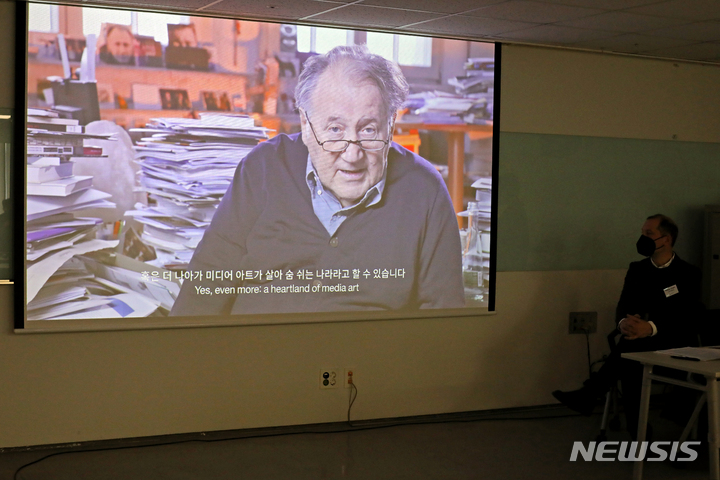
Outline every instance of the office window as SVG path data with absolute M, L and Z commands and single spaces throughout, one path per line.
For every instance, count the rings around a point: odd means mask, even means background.
M 93 8 L 85 8 L 83 11 L 83 35 L 96 34 L 98 37 L 101 33 L 102 23 L 110 23 L 124 25 L 132 25 L 132 13 L 129 11 L 113 10 Z
M 432 38 L 428 37 L 406 36 L 394 35 L 398 38 L 397 42 L 398 46 L 397 51 L 397 61 L 400 65 L 409 66 L 429 67 L 432 63 Z
M 367 32 L 367 45 L 370 51 L 382 56 L 387 59 L 395 62 L 402 66 L 423 67 L 432 67 L 432 39 L 428 37 L 409 36 L 374 32 Z
M 135 12 L 88 8 L 83 9 L 83 32 L 85 36 L 93 33 L 97 35 L 101 34 L 101 27 L 103 23 L 111 23 L 125 25 L 129 25 L 134 34 L 153 37 L 163 45 L 168 45 L 168 33 L 167 24 L 190 24 L 189 16 L 146 12 Z
M 52 5 L 29 3 L 29 31 L 53 33 L 59 32 L 59 10 L 58 5 Z
M 392 34 L 373 32 L 367 32 L 367 48 L 373 53 L 381 56 L 391 61 L 395 61 L 394 54 L 394 38 L 396 35 Z
M 298 52 L 312 52 L 322 54 L 326 53 L 338 45 L 354 45 L 354 32 L 350 30 L 346 30 L 329 28 L 297 26 Z
M 374 32 L 366 32 L 366 42 L 370 51 L 379 55 L 402 66 L 415 67 L 432 67 L 432 38 Z M 303 26 L 297 26 L 298 52 L 313 52 L 321 54 L 325 53 L 338 44 L 351 45 L 355 44 L 354 31 L 348 30 Z
M 168 14 L 144 12 L 133 12 L 135 17 L 133 24 L 137 26 L 132 30 L 137 34 L 145 36 L 152 36 L 157 41 L 164 45 L 168 45 L 168 33 L 167 24 L 189 24 L 190 20 L 188 16 L 183 16 L 172 14 Z

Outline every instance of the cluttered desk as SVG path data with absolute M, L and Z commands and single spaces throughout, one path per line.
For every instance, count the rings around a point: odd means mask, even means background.
M 463 192 L 464 188 L 465 140 L 465 135 L 470 132 L 484 132 L 492 134 L 493 128 L 492 121 L 482 125 L 478 124 L 441 124 L 410 122 L 403 122 L 401 121 L 396 124 L 396 129 L 401 131 L 420 130 L 427 130 L 440 131 L 445 133 L 447 137 L 448 149 L 448 189 L 456 214 L 464 210 L 464 205 Z

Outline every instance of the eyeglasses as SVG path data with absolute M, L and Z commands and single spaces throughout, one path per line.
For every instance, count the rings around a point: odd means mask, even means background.
M 373 139 L 367 140 L 329 140 L 321 142 L 319 140 L 313 126 L 308 117 L 307 112 L 304 112 L 309 125 L 318 144 L 325 152 L 338 153 L 343 152 L 348 148 L 350 144 L 354 144 L 366 151 L 379 151 L 389 144 L 388 140 Z

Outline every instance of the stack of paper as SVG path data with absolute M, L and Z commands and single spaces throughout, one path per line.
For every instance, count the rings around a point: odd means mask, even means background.
M 448 79 L 448 83 L 456 88 L 456 93 L 464 95 L 474 93 L 486 93 L 491 88 L 492 79 L 489 80 L 481 76 L 473 75 L 468 75 L 466 76 L 459 76 Z
M 469 58 L 464 66 L 466 74 L 448 79 L 448 84 L 455 88 L 455 94 L 441 91 L 426 91 L 409 95 L 404 105 L 409 114 L 402 118 L 406 121 L 418 121 L 430 124 L 486 124 L 492 120 L 493 116 L 494 80 L 494 58 Z
M 56 271 L 43 288 L 28 305 L 28 320 L 48 320 L 118 318 L 131 317 L 145 317 L 155 312 L 160 306 L 160 302 L 139 293 L 131 291 L 102 278 L 97 278 L 86 268 L 86 262 L 94 260 L 81 257 L 71 259 Z
M 405 120 L 418 120 L 430 124 L 442 124 L 485 123 L 488 116 L 488 94 L 461 95 L 437 91 L 432 92 L 428 91 L 409 95 L 406 104 L 410 111 L 416 118 L 409 116 L 404 117 Z
M 698 361 L 713 361 L 720 360 L 720 346 L 710 346 L 706 347 L 685 347 L 656 351 L 656 353 L 671 356 L 674 358 Z
M 481 177 L 474 181 L 470 186 L 475 189 L 475 198 L 479 205 L 488 207 L 491 206 L 492 182 L 492 177 Z
M 221 113 L 201 114 L 201 119 L 167 118 L 153 119 L 146 127 L 130 130 L 145 136 L 136 143 L 136 160 L 142 169 L 139 176 L 140 190 L 148 194 L 148 206 L 137 205 L 136 209 L 125 213 L 143 226 L 141 236 L 142 241 L 154 248 L 158 255 L 156 260 L 148 262 L 155 266 L 175 270 L 185 269 L 213 216 L 220 201 L 229 187 L 238 164 L 260 140 L 267 138 L 268 129 L 254 126 L 254 119 L 244 115 Z
M 102 157 L 102 148 L 87 145 L 83 142 L 101 139 L 112 139 L 111 135 L 88 135 L 76 120 L 61 118 L 56 110 L 29 108 L 28 113 L 27 149 L 27 254 L 28 283 L 27 287 L 28 319 L 46 319 L 99 306 L 97 285 L 91 282 L 92 276 L 86 272 L 78 275 L 81 265 L 65 266 L 79 255 L 116 246 L 117 242 L 95 239 L 102 220 L 97 218 L 74 214 L 91 208 L 114 208 L 115 204 L 108 200 L 112 195 L 92 188 L 92 177 L 73 175 L 73 161 L 77 158 Z M 112 295 L 119 292 L 103 291 Z
M 112 139 L 110 135 L 93 135 L 84 133 L 84 128 L 77 119 L 59 118 L 59 113 L 51 109 L 29 108 L 27 119 L 27 194 L 32 197 L 66 197 L 90 188 L 92 184 L 92 177 L 73 175 L 73 161 L 78 158 L 97 158 L 103 156 L 101 147 L 84 144 L 85 140 Z
M 91 240 L 61 251 L 55 256 L 50 255 L 32 265 L 28 270 L 28 297 L 27 320 L 51 320 L 141 317 L 157 314 L 167 315 L 179 292 L 179 285 L 160 279 L 157 284 L 143 282 L 141 273 L 123 268 L 107 265 L 107 255 L 92 253 L 117 246 L 118 241 Z M 38 284 L 44 284 L 38 291 Z
M 466 76 L 460 76 L 449 79 L 448 83 L 456 88 L 456 93 L 464 95 L 475 93 L 487 93 L 494 88 L 494 67 L 495 63 L 494 58 L 469 58 L 464 65 Z

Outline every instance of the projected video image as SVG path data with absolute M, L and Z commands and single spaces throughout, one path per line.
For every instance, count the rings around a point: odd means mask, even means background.
M 27 321 L 123 319 L 137 317 L 178 317 L 249 316 L 257 324 L 264 315 L 283 314 L 286 322 L 313 321 L 312 312 L 372 312 L 377 319 L 385 312 L 408 317 L 431 308 L 451 315 L 487 309 L 491 293 L 490 276 L 493 150 L 494 45 L 444 39 L 141 12 L 29 4 L 27 148 Z M 75 30 L 58 31 L 55 14 L 79 19 L 63 26 Z

